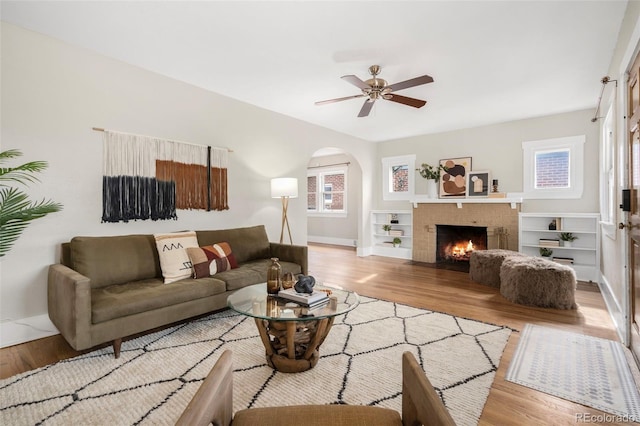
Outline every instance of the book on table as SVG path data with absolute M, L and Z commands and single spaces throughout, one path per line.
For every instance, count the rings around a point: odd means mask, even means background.
M 280 290 L 278 294 L 279 297 L 299 303 L 308 306 L 313 306 L 319 304 L 328 300 L 328 296 L 326 292 L 314 290 L 312 293 L 300 293 L 296 292 L 294 288 Z

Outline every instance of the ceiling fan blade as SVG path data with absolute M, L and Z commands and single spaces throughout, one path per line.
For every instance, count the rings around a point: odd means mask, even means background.
M 416 86 L 425 84 L 430 83 L 434 81 L 432 77 L 427 75 L 422 76 L 418 77 L 401 82 L 397 83 L 388 86 L 386 87 L 392 90 L 392 91 L 396 91 Z
M 414 98 L 407 97 L 395 94 L 390 95 L 392 96 L 388 100 L 399 103 L 417 108 L 421 108 L 423 106 L 427 103 L 426 101 Z
M 345 97 L 332 99 L 328 100 L 320 101 L 315 102 L 315 105 L 323 105 L 352 99 L 367 96 L 363 94 L 359 94 L 361 95 L 356 95 Z
M 344 80 L 352 84 L 361 89 L 370 89 L 372 88 L 358 77 L 354 75 L 346 75 L 341 77 Z
M 361 109 L 358 115 L 358 117 L 364 117 L 368 116 L 372 108 L 375 101 L 373 100 L 367 99 L 369 100 L 366 100 Z

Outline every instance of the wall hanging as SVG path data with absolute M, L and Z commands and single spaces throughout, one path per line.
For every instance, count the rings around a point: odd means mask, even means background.
M 211 147 L 141 135 L 137 135 L 96 128 L 93 129 L 104 132 L 103 147 L 103 222 L 114 222 L 151 219 L 156 220 L 177 219 L 176 209 L 228 210 L 227 179 L 228 149 Z

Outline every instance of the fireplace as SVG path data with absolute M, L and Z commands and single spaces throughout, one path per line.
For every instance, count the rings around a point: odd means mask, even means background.
M 457 265 L 459 269 L 468 271 L 469 260 L 471 253 L 475 250 L 487 250 L 487 227 L 475 226 L 436 225 L 436 264 L 450 264 Z

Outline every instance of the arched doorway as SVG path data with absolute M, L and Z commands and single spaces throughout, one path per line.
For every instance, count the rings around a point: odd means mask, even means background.
M 307 168 L 307 240 L 311 242 L 356 247 L 361 239 L 362 222 L 361 218 L 362 204 L 362 170 L 359 164 L 352 155 L 339 148 L 328 147 L 317 150 L 310 159 Z

